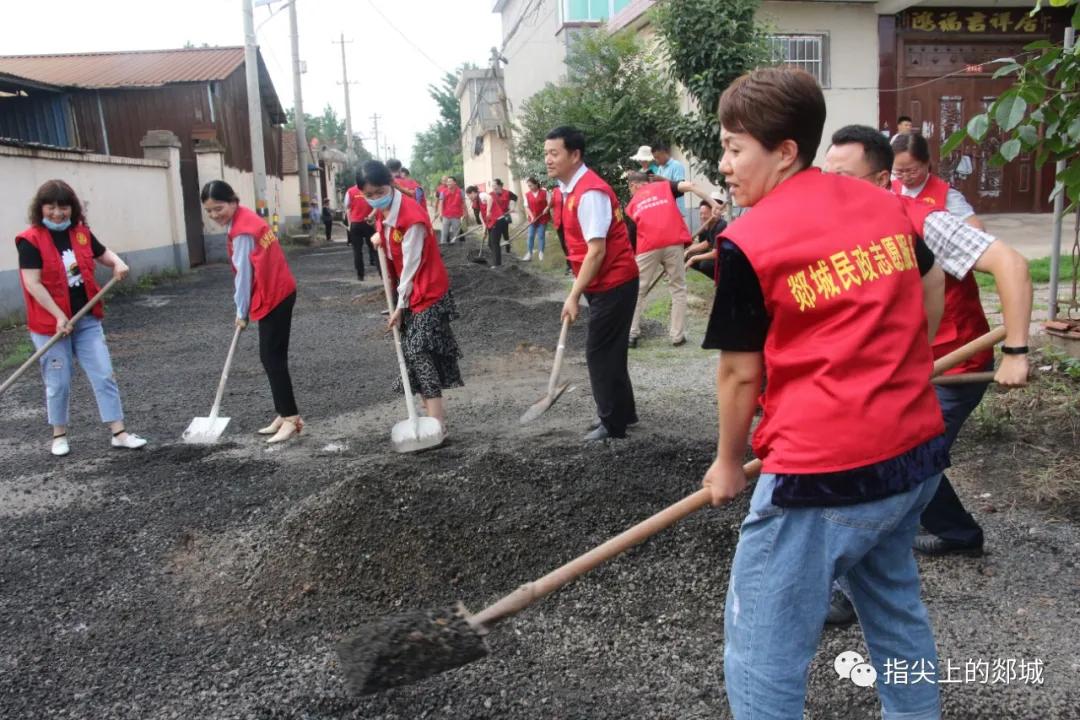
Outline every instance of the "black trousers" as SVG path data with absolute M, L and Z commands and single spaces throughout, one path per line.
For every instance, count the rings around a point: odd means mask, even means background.
M 278 415 L 289 417 L 298 413 L 288 366 L 288 353 L 291 330 L 292 313 L 297 294 L 293 292 L 283 300 L 268 314 L 258 321 L 260 358 L 270 383 L 275 409 Z
M 333 223 L 334 222 L 326 222 L 324 224 L 327 243 L 331 240 Z
M 589 304 L 588 335 L 586 345 L 586 358 L 597 414 L 605 427 L 612 436 L 618 438 L 625 437 L 627 424 L 637 421 L 636 404 L 628 370 L 628 352 L 629 334 L 639 289 L 639 279 L 634 279 L 605 292 L 585 294 Z
M 488 242 L 494 258 L 493 264 L 497 266 L 501 265 L 502 248 L 500 243 L 500 239 L 509 242 L 509 231 L 510 219 L 500 219 L 493 225 L 488 234 Z
M 981 546 L 984 541 L 983 531 L 973 517 L 967 512 L 947 477 L 943 474 L 936 492 L 921 515 L 921 524 L 929 532 L 946 540 L 973 546 Z M 988 388 L 988 382 L 968 385 L 935 386 L 946 427 L 946 436 L 949 447 L 953 445 L 966 419 L 977 406 Z
M 367 222 L 352 222 L 349 226 L 347 241 L 352 248 L 354 260 L 354 265 L 358 279 L 363 280 L 365 276 L 364 255 L 365 251 L 369 253 L 369 259 L 378 273 L 378 258 L 374 254 L 374 247 L 370 241 L 375 229 Z

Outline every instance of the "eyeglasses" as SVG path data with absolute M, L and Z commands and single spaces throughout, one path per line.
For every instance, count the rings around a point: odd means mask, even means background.
M 893 174 L 898 177 L 910 177 L 917 176 L 923 172 L 923 168 L 919 167 L 911 167 L 907 168 L 893 168 Z

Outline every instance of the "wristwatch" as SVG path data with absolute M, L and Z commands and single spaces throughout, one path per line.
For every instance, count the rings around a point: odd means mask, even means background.
M 1028 354 L 1029 350 L 1028 346 L 1018 346 L 1012 347 L 1002 345 L 1002 353 L 1008 355 L 1021 355 Z

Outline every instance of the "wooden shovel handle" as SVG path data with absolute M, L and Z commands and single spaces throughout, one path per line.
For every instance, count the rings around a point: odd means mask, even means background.
M 991 348 L 1006 337 L 1006 331 L 1004 326 L 1000 326 L 983 335 L 940 358 L 934 362 L 932 377 L 936 377 L 965 361 L 977 354 Z
M 936 377 L 932 379 L 932 384 L 945 386 L 954 385 L 984 383 L 989 383 L 994 381 L 995 371 L 986 371 L 984 372 L 977 372 L 954 375 L 944 375 Z
M 569 318 L 563 320 L 556 351 L 552 371 L 549 380 L 547 392 L 547 397 L 553 397 L 560 374 L 567 340 L 570 323 Z
M 516 614 L 530 605 L 632 547 L 637 545 L 689 515 L 709 505 L 712 499 L 709 489 L 703 488 L 659 512 L 535 581 L 521 586 L 492 605 L 469 617 L 469 622 L 476 627 L 489 625 Z M 761 461 L 756 459 L 742 466 L 747 477 L 756 477 L 761 471 Z

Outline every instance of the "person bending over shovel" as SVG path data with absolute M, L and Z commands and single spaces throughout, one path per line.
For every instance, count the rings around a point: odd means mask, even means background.
M 98 406 L 100 419 L 110 427 L 112 448 L 140 449 L 148 441 L 125 430 L 121 400 L 102 326 L 103 308 L 100 302 L 72 326 L 70 320 L 100 291 L 94 276 L 95 263 L 112 268 L 114 279 L 123 280 L 130 270 L 119 256 L 104 247 L 85 224 L 82 205 L 74 190 L 63 180 L 50 180 L 40 187 L 32 200 L 29 212 L 30 226 L 15 238 L 30 337 L 36 348 L 43 348 L 58 332 L 65 336 L 42 355 L 40 363 L 46 390 L 47 416 L 53 430 L 52 455 L 63 456 L 70 452 L 67 431 L 73 363 L 76 359 L 90 381 Z
M 449 278 L 428 216 L 415 200 L 394 187 L 394 179 L 385 164 L 370 160 L 362 166 L 359 185 L 367 201 L 376 211 L 376 232 L 372 242 L 386 251 L 390 281 L 397 298 L 397 306 L 388 321 L 388 329 L 398 325 L 402 336 L 402 349 L 412 389 L 421 395 L 427 415 L 440 421 L 445 435 L 445 410 L 441 390 L 464 386 L 458 362 L 461 353 L 449 323 L 459 316 L 449 286 Z
M 627 426 L 637 422 L 636 404 L 628 370 L 629 335 L 639 288 L 638 269 L 618 198 L 608 184 L 584 164 L 585 136 L 579 129 L 563 125 L 548 133 L 544 146 L 545 160 L 548 176 L 559 180 L 552 206 L 559 215 L 558 227 L 563 230 L 575 281 L 562 309 L 562 320 L 573 322 L 577 318 L 581 296 L 589 301 L 589 319 L 586 358 L 597 414 L 591 430 L 585 437 L 586 443 L 625 437 Z
M 210 218 L 215 222 L 228 228 L 227 249 L 234 273 L 236 325 L 243 329 L 251 319 L 259 322 L 260 358 L 269 381 L 277 415 L 269 425 L 257 431 L 260 435 L 270 435 L 268 443 L 280 443 L 301 432 L 305 425 L 298 411 L 288 366 L 288 353 L 291 330 L 292 313 L 296 298 L 296 283 L 274 232 L 261 217 L 251 210 L 239 205 L 239 199 L 229 184 L 219 180 L 208 183 L 201 191 L 201 201 Z
M 735 202 L 754 209 L 720 234 L 718 288 L 706 346 L 721 349 L 717 380 L 719 435 L 717 456 L 702 480 L 717 505 L 732 500 L 748 486 L 742 464 L 763 374 L 769 378 L 752 447 L 763 464 L 732 562 L 725 612 L 724 676 L 734 718 L 798 718 L 803 716 L 809 663 L 815 654 L 828 609 L 832 581 L 846 573 L 876 675 L 883 718 L 940 719 L 939 687 L 930 683 L 900 684 L 882 682 L 891 658 L 937 665 L 933 632 L 920 595 L 918 570 L 911 548 L 921 512 L 935 492 L 948 459 L 942 415 L 929 381 L 932 359 L 915 248 L 929 211 L 855 178 L 823 173 L 811 166 L 821 140 L 826 112 L 824 96 L 814 77 L 801 70 L 768 67 L 740 77 L 723 94 L 719 107 L 724 153 L 720 167 Z

